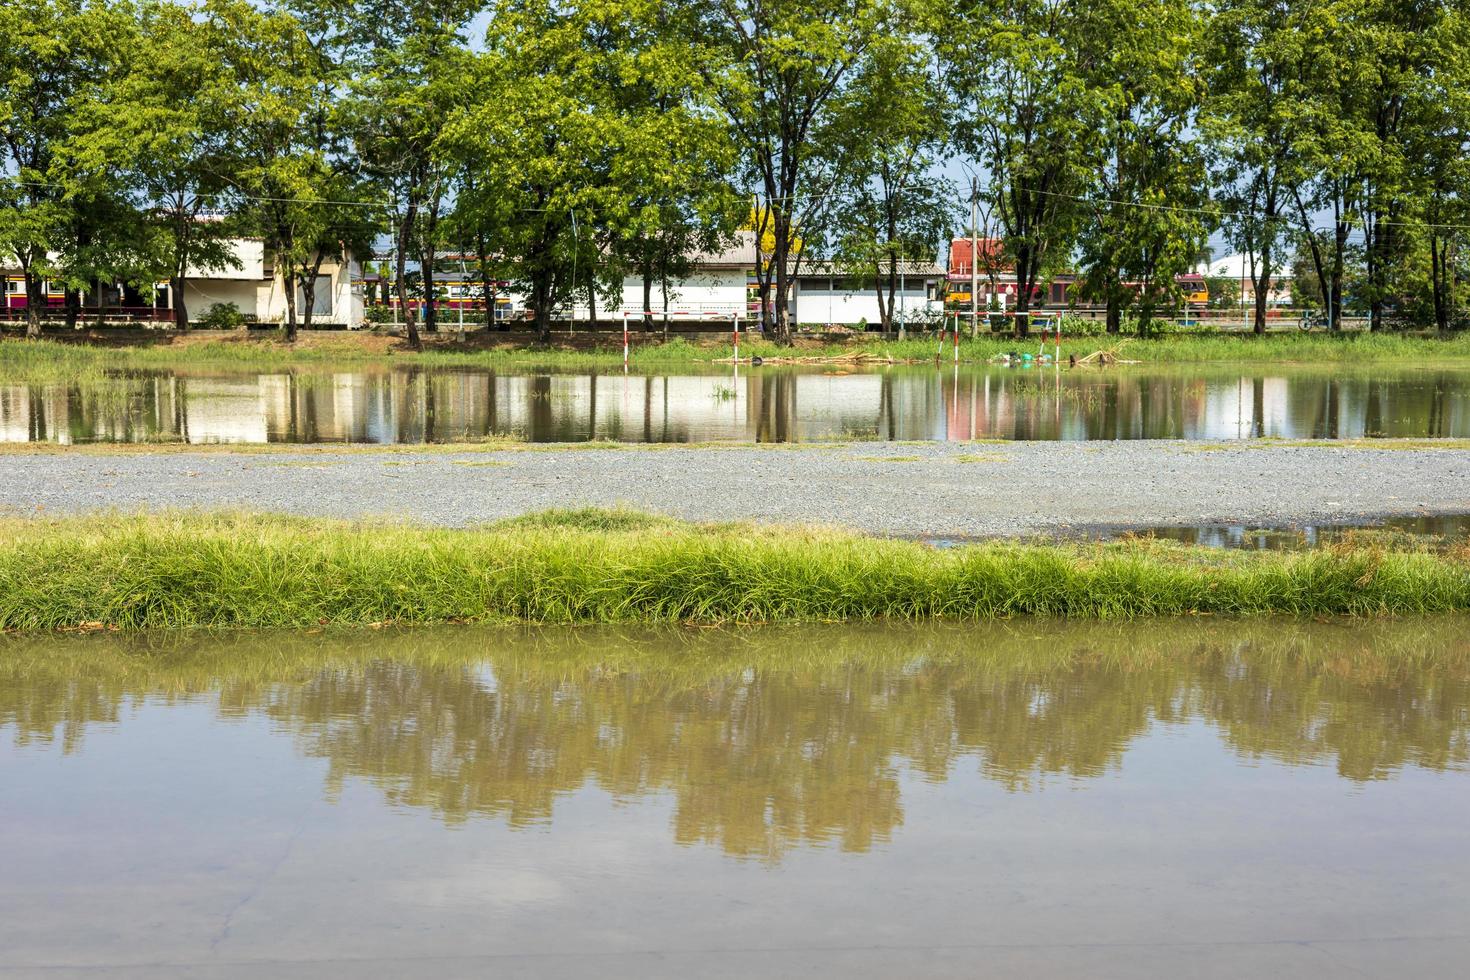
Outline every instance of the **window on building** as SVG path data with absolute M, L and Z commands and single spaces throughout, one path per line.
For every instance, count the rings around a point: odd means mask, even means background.
M 333 300 L 332 279 L 328 276 L 318 276 L 316 279 L 311 312 L 313 316 L 330 316 L 333 311 Z M 297 303 L 298 311 L 304 312 L 306 307 L 306 300 L 305 289 L 298 285 L 297 294 Z

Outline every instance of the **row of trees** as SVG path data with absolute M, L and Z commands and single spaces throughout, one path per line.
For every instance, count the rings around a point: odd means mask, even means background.
M 88 282 L 171 283 L 181 325 L 186 270 L 226 264 L 225 235 L 261 236 L 286 281 L 288 334 L 310 319 L 311 292 L 324 257 L 393 239 L 395 290 L 406 308 L 413 265 L 428 270 L 442 248 L 473 255 L 489 309 L 498 279 L 521 285 L 544 337 L 558 302 L 615 303 L 628 276 L 643 282 L 643 303 L 744 224 L 766 245 L 757 272 L 767 331 L 789 340 L 788 284 L 803 262 L 821 255 L 873 286 L 888 328 L 901 262 L 931 258 L 955 217 L 956 189 L 936 172 L 951 157 L 972 169 L 976 230 L 1004 244 L 979 254 L 988 278 L 1013 267 L 1022 315 L 1034 290 L 1062 269 L 1080 269 L 1082 296 L 1106 305 L 1110 330 L 1134 316 L 1145 330 L 1216 229 L 1252 258 L 1256 329 L 1264 329 L 1267 289 L 1296 256 L 1335 323 L 1349 298 L 1368 307 L 1376 330 L 1409 298 L 1443 329 L 1459 316 L 1470 175 L 1464 162 L 1470 91 L 1469 0 L 554 0 L 15 0 L 0 8 L 0 255 L 12 256 L 24 274 L 37 332 L 42 278 L 65 283 L 71 317 Z M 435 329 L 433 303 L 407 329 Z

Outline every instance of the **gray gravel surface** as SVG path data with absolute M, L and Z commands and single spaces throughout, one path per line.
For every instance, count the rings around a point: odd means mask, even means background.
M 1470 450 L 1150 441 L 1100 443 L 890 444 L 784 447 L 617 448 L 537 447 L 504 451 L 376 451 L 80 453 L 12 454 L 0 465 L 0 508 L 25 514 L 111 510 L 122 512 L 176 508 L 231 509 L 340 517 L 391 517 L 458 527 L 552 507 L 625 506 L 694 519 L 737 519 L 838 525 L 884 535 L 977 537 L 1040 533 L 1094 526 L 1136 527 L 1233 523 L 1274 524 L 1357 520 L 1369 516 L 1470 513 Z

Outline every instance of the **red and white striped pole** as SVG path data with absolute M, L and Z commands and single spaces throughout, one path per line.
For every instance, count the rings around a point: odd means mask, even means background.
M 960 337 L 959 322 L 959 317 L 957 313 L 953 335 L 953 357 L 954 363 L 957 367 L 959 363 L 959 341 Z
M 625 372 L 629 369 L 629 339 L 628 316 L 625 311 L 623 314 L 623 364 Z
M 739 314 L 737 313 L 732 316 L 733 330 L 733 358 L 737 365 L 740 359 L 739 351 L 740 329 L 740 323 Z

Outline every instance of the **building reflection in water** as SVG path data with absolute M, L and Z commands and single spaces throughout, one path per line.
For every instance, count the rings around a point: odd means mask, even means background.
M 1360 373 L 1314 369 L 1232 370 L 1225 368 L 1080 370 L 902 367 L 858 372 L 777 368 L 690 375 L 510 374 L 471 370 L 416 369 L 233 375 L 154 374 L 107 377 L 74 383 L 0 384 L 0 441 L 252 443 L 272 442 L 443 443 L 507 436 L 543 442 L 603 439 L 646 442 L 743 441 L 1053 439 L 1470 437 L 1470 371 L 1399 369 Z

